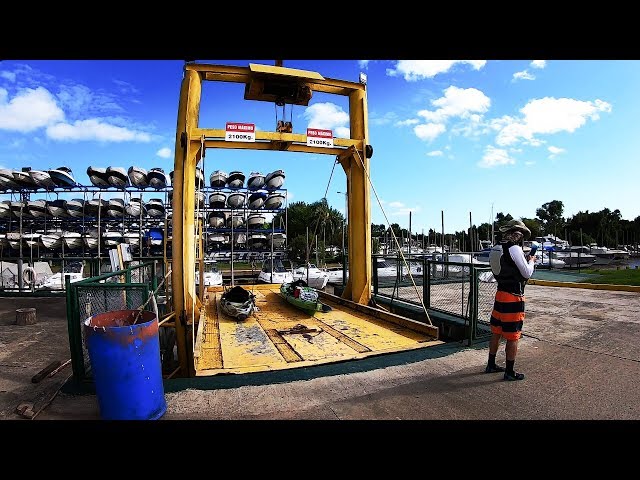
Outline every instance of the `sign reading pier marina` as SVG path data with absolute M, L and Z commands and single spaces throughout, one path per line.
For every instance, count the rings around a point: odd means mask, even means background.
M 334 144 L 332 130 L 328 130 L 311 128 L 307 128 L 307 146 L 333 148 Z
M 248 142 L 256 142 L 255 131 L 255 124 L 249 123 L 227 122 L 226 125 L 225 141 Z

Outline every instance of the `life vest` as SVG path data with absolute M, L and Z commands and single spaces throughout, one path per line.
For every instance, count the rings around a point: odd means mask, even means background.
M 493 274 L 498 284 L 496 289 L 518 295 L 523 295 L 527 279 L 523 277 L 511 256 L 508 248 L 516 244 L 511 242 L 507 242 L 496 246 L 490 251 L 490 261 Z M 499 270 L 496 268 L 499 264 Z

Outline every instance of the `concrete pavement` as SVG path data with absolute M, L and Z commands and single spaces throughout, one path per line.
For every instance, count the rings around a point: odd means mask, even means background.
M 500 373 L 484 374 L 488 348 L 487 341 L 468 347 L 463 342 L 304 370 L 289 375 L 250 374 L 218 378 L 205 389 L 184 389 L 180 381 L 167 381 L 165 392 L 168 408 L 162 420 L 234 420 L 238 419 L 353 420 L 640 420 L 640 321 L 640 293 L 529 285 L 527 289 L 527 313 L 515 369 L 526 373 L 525 381 L 504 382 Z M 95 395 L 73 395 L 60 392 L 36 419 L 100 419 Z M 20 418 L 10 412 L 11 405 L 30 385 L 9 384 L 6 376 L 18 367 L 0 366 L 0 385 L 12 390 L 0 392 L 1 418 Z M 26 381 L 41 368 L 47 359 L 40 362 L 25 363 L 19 371 Z M 497 361 L 504 364 L 503 343 Z M 48 302 L 52 299 L 36 299 Z

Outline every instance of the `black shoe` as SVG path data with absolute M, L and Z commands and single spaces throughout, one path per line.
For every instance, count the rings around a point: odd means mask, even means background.
M 485 369 L 485 373 L 491 373 L 500 372 L 504 372 L 505 370 L 505 368 L 501 366 L 494 364 L 493 366 L 487 365 Z
M 504 376 L 504 380 L 510 381 L 523 380 L 525 377 L 523 373 L 509 372 L 505 372 Z

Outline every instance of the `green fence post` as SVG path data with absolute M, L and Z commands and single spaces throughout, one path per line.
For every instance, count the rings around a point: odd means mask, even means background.
M 66 275 L 65 282 L 65 288 L 67 295 L 67 311 L 68 331 L 70 346 L 70 354 L 72 362 L 72 369 L 75 383 L 80 383 L 83 379 L 85 375 L 84 355 L 82 348 L 82 334 L 79 315 L 77 288 L 71 286 L 70 277 Z
M 472 345 L 475 335 L 477 312 L 477 303 L 476 301 L 477 297 L 477 293 L 476 289 L 477 285 L 476 280 L 476 270 L 474 266 L 470 266 L 470 287 L 469 310 L 469 323 L 468 346 Z
M 125 271 L 125 283 L 129 285 L 132 283 L 131 279 L 132 275 L 131 275 L 133 267 L 128 267 Z M 123 290 L 125 291 L 126 305 L 127 309 L 131 309 L 132 307 L 132 301 L 131 297 L 128 293 L 127 289 Z
M 373 279 L 373 290 L 374 296 L 378 295 L 379 284 L 378 283 L 377 261 L 377 257 L 373 255 L 372 269 Z
M 153 266 L 151 282 L 152 291 L 155 293 L 158 287 L 157 266 L 157 261 L 153 259 Z M 161 277 L 164 278 L 164 275 Z
M 422 266 L 423 280 L 422 284 L 423 288 L 422 297 L 425 304 L 425 308 L 428 308 L 428 290 L 427 286 L 428 284 L 427 280 L 428 276 L 428 261 L 426 256 L 422 256 Z

